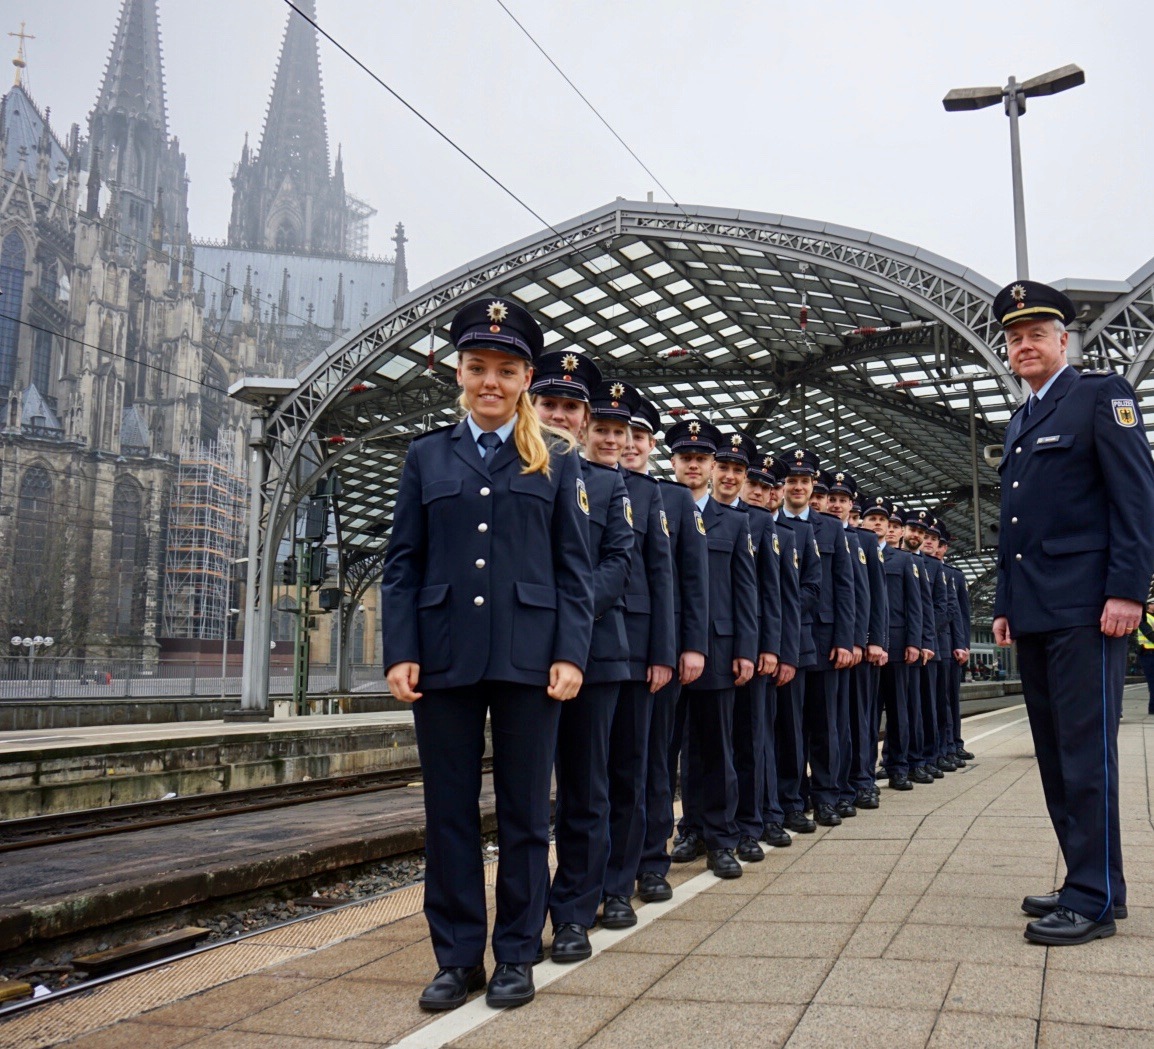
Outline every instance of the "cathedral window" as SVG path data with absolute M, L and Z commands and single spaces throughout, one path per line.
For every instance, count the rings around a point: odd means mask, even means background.
M 48 332 L 42 330 L 35 333 L 32 358 L 31 377 L 32 383 L 42 395 L 46 396 L 50 394 L 52 371 L 51 365 L 54 345 L 54 337 Z
M 11 232 L 0 243 L 0 391 L 7 392 L 13 384 L 18 350 L 22 302 L 25 278 L 26 252 L 23 240 L 17 233 Z
M 112 614 L 111 633 L 120 636 L 138 632 L 143 623 L 143 589 L 140 585 L 147 554 L 147 545 L 141 488 L 132 478 L 122 477 L 116 481 L 113 493 L 111 528 L 111 586 Z
M 30 569 L 47 569 L 48 540 L 53 522 L 53 487 L 52 480 L 47 470 L 39 466 L 33 466 L 26 470 L 20 483 L 17 511 L 16 560 L 22 567 Z

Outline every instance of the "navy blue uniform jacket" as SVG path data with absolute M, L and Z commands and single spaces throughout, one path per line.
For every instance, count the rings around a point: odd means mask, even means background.
M 1002 492 L 995 616 L 1007 616 L 1013 635 L 1098 624 L 1107 596 L 1145 602 L 1154 565 L 1154 466 L 1133 388 L 1115 374 L 1081 374 L 1067 366 L 1029 417 L 1020 409 L 1009 424 L 1000 472 Z
M 581 460 L 589 505 L 589 543 L 593 564 L 593 601 L 594 621 L 589 655 L 584 679 L 587 684 L 629 680 L 629 647 L 625 625 L 625 594 L 629 579 L 634 538 L 630 503 L 622 474 L 618 469 Z
M 690 691 L 734 689 L 733 660 L 740 658 L 756 663 L 758 654 L 758 596 L 753 552 L 747 514 L 719 503 L 710 497 L 701 515 L 706 533 L 708 556 L 710 631 L 704 671 L 698 679 L 686 687 Z
M 888 626 L 889 622 L 887 589 L 884 572 L 884 568 L 878 536 L 872 530 L 860 527 L 855 529 L 866 557 L 870 599 L 870 606 L 868 620 L 868 644 L 876 645 L 888 651 Z
M 934 623 L 934 630 L 930 637 L 930 643 L 924 646 L 934 651 L 932 662 L 949 657 L 948 647 L 950 642 L 948 587 L 943 563 L 934 557 L 921 555 L 922 569 L 929 578 L 931 583 Z
M 971 648 L 971 609 L 966 579 L 964 573 L 955 566 L 947 565 L 947 570 L 954 579 L 958 613 L 957 629 L 954 647 L 967 649 Z
M 831 648 L 853 649 L 856 618 L 855 589 L 849 546 L 842 523 L 828 514 L 811 511 L 808 519 L 820 554 L 822 575 L 821 596 L 816 616 L 815 641 L 818 646 L 817 658 L 819 669 L 829 669 L 832 665 L 829 658 Z
M 889 620 L 888 649 L 890 663 L 904 663 L 905 648 L 912 647 L 920 650 L 923 646 L 923 585 L 918 560 L 910 552 L 887 545 L 881 552 L 886 582 Z
M 780 662 L 796 668 L 801 665 L 802 623 L 800 575 L 800 559 L 797 553 L 795 532 L 778 521 L 775 525 L 775 537 L 780 547 L 781 611 L 782 617 Z
M 759 638 L 758 643 L 758 654 L 771 653 L 780 659 L 783 625 L 781 594 L 781 557 L 780 542 L 776 536 L 776 529 L 771 513 L 763 508 L 739 503 L 739 508 L 747 513 L 754 553 L 758 593 Z
M 821 600 L 822 580 L 822 570 L 820 554 L 813 537 L 813 531 L 808 522 L 786 516 L 784 512 L 780 512 L 776 520 L 780 532 L 789 531 L 794 538 L 794 550 L 799 576 L 800 609 L 801 623 L 799 642 L 799 668 L 812 667 L 816 661 L 816 646 L 813 633 L 813 621 Z
M 709 642 L 709 593 L 708 552 L 703 518 L 698 511 L 689 488 L 677 482 L 661 479 L 659 485 L 666 522 L 669 529 L 674 570 L 674 615 L 679 654 L 688 651 L 707 654 Z
M 563 660 L 585 668 L 593 622 L 592 569 L 579 456 L 558 444 L 551 452 L 551 476 L 524 473 L 512 436 L 493 454 L 491 464 L 482 461 L 466 421 L 415 438 L 408 451 L 395 505 L 392 532 L 382 576 L 381 607 L 385 668 L 404 661 L 420 664 L 419 689 L 445 689 L 493 680 L 545 686 L 552 662 Z
M 856 529 L 849 527 L 842 528 L 850 549 L 851 566 L 854 580 L 855 608 L 853 644 L 864 649 L 868 643 L 871 599 L 869 583 L 868 559 Z
M 650 476 L 625 470 L 622 474 L 631 503 L 634 537 L 630 575 L 625 597 L 625 622 L 629 645 L 630 680 L 646 680 L 648 666 L 652 665 L 677 666 L 679 654 L 675 632 L 673 595 L 674 587 L 670 537 L 658 482 Z

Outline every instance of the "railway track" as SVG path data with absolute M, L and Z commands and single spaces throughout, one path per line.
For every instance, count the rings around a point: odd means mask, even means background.
M 262 787 L 77 811 L 0 822 L 0 854 L 151 828 L 170 826 L 339 798 L 404 788 L 420 780 L 421 772 L 419 765 L 371 772 Z M 490 771 L 487 760 L 483 770 Z

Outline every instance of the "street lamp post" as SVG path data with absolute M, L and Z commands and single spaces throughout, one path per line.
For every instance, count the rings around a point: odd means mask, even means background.
M 11 644 L 16 647 L 22 647 L 27 650 L 28 660 L 27 681 L 31 683 L 33 675 L 33 665 L 38 649 L 42 648 L 49 649 L 55 644 L 54 638 L 50 636 L 21 637 L 17 635 L 11 637 Z
M 947 112 L 977 110 L 1002 102 L 1010 123 L 1011 159 L 1017 278 L 1025 279 L 1029 278 L 1019 127 L 1019 116 L 1026 111 L 1026 98 L 1055 94 L 1083 84 L 1085 80 L 1084 71 L 1076 65 L 1072 64 L 1048 72 L 1019 84 L 1012 75 L 1004 87 L 986 87 L 960 88 L 949 91 L 942 102 Z

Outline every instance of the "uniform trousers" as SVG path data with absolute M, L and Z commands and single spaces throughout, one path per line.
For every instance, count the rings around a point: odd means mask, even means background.
M 556 751 L 556 796 L 554 831 L 557 865 L 548 899 L 548 909 L 554 924 L 575 923 L 587 928 L 593 926 L 602 895 L 610 848 L 608 764 L 610 733 L 621 682 L 584 684 L 576 697 L 562 704 Z
M 655 702 L 646 680 L 622 682 L 613 718 L 609 746 L 609 758 L 610 850 L 604 884 L 604 895 L 631 896 L 645 842 L 647 826 L 646 782 L 651 720 Z
M 670 868 L 671 862 L 667 846 L 673 830 L 673 784 L 669 765 L 674 729 L 675 712 L 679 704 L 681 688 L 676 672 L 670 682 L 654 696 L 651 706 L 645 787 L 645 823 L 644 840 L 637 873 L 655 873 L 664 877 Z
M 880 672 L 878 667 L 864 661 L 852 669 L 850 675 L 852 682 L 850 718 L 850 734 L 851 748 L 848 777 L 850 792 L 847 800 L 853 803 L 858 793 L 872 791 L 874 784 L 874 771 L 877 755 L 877 730 L 875 710 Z
M 934 760 L 945 758 L 953 749 L 952 741 L 954 726 L 951 687 L 951 666 L 957 665 L 951 656 L 943 657 L 937 665 L 936 687 L 937 737 Z
M 708 850 L 734 849 L 739 838 L 735 816 L 737 805 L 737 782 L 733 757 L 733 736 L 735 688 L 685 691 L 686 703 L 685 739 L 682 751 L 682 781 L 683 829 L 699 830 Z
M 1123 875 L 1118 802 L 1118 761 L 1117 738 L 1125 671 L 1127 638 L 1107 638 L 1096 625 L 1016 636 L 1024 695 L 1046 802 L 1067 869 L 1066 879 L 1058 903 L 1094 921 L 1110 920 L 1116 905 L 1126 903 L 1126 888 Z
M 765 773 L 765 696 L 767 677 L 755 674 L 749 683 L 735 689 L 733 724 L 733 758 L 737 789 L 735 817 L 739 837 L 759 838 L 763 832 L 762 795 Z
M 909 774 L 911 763 L 911 715 L 918 706 L 911 698 L 911 687 L 918 674 L 918 666 L 907 664 L 900 660 L 895 660 L 892 655 L 889 661 L 881 670 L 879 685 L 879 706 L 885 713 L 885 740 L 882 755 L 882 765 L 890 777 L 903 777 Z
M 806 673 L 803 726 L 810 775 L 809 799 L 813 806 L 838 804 L 837 778 L 840 770 L 840 752 L 838 722 L 838 701 L 841 672 L 833 669 L 810 671 Z
M 763 740 L 764 749 L 762 791 L 760 798 L 760 808 L 764 824 L 783 825 L 784 817 L 780 801 L 777 767 L 777 748 L 776 744 L 777 730 L 778 686 L 767 677 L 764 695 Z
M 423 776 L 426 823 L 425 913 L 439 967 L 470 967 L 483 962 L 487 936 L 486 898 L 481 848 L 480 796 L 486 719 L 489 715 L 493 754 L 493 779 L 498 817 L 498 844 L 502 861 L 497 870 L 493 951 L 498 963 L 522 964 L 532 962 L 540 943 L 547 898 L 551 772 L 562 704 L 549 698 L 544 687 L 485 680 L 472 686 L 426 691 L 412 707 Z
M 915 764 L 923 766 L 936 762 L 937 736 L 937 700 L 938 662 L 931 660 L 922 667 L 919 673 L 920 681 L 919 697 L 920 713 Z
M 858 667 L 847 668 L 838 674 L 838 687 L 836 725 L 838 744 L 838 763 L 835 776 L 836 798 L 835 804 L 843 802 L 852 802 L 857 794 L 850 784 L 850 776 L 852 764 L 853 740 L 852 712 L 855 704 L 855 693 L 854 672 Z
M 951 742 L 951 752 L 963 748 L 964 744 L 962 733 L 962 722 L 960 706 L 961 688 L 965 669 L 956 660 L 952 660 L 950 666 L 950 686 L 953 726 Z
M 803 729 L 803 721 L 806 677 L 815 671 L 798 670 L 792 682 L 777 689 L 776 750 L 779 806 L 785 816 L 804 810 L 805 804 L 802 798 L 802 786 L 806 771 Z

